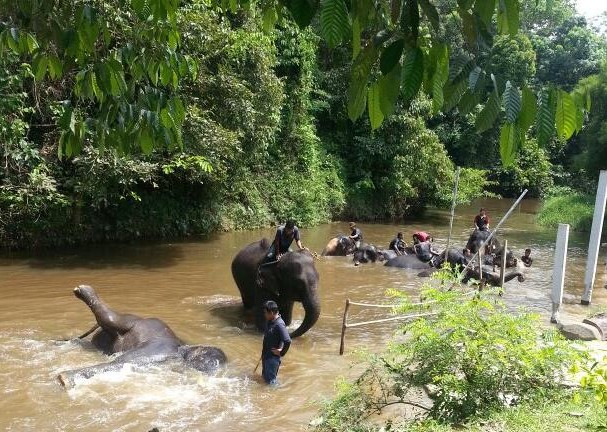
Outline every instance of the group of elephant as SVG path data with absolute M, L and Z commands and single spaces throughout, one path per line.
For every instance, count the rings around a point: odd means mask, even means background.
M 476 267 L 468 269 L 464 278 L 465 283 L 471 279 L 476 279 L 483 283 L 497 286 L 500 282 L 500 276 L 495 271 L 495 266 L 501 266 L 504 249 L 498 239 L 492 237 L 486 242 L 489 237 L 490 231 L 475 229 L 471 234 L 464 249 L 449 248 L 448 253 L 444 251 L 430 260 L 415 247 L 407 247 L 400 255 L 394 250 L 377 247 L 371 244 L 361 244 L 358 248 L 347 235 L 339 235 L 331 239 L 322 252 L 322 256 L 342 256 L 353 255 L 353 265 L 357 266 L 362 263 L 384 262 L 384 266 L 415 270 L 422 270 L 419 276 L 427 276 L 447 262 L 454 268 L 458 266 L 462 270 L 468 263 L 469 257 L 480 249 L 484 243 L 484 264 L 482 272 Z M 522 265 L 510 250 L 506 250 L 506 268 L 518 268 Z M 509 272 L 505 276 L 506 283 L 515 278 L 520 282 L 524 282 L 524 276 L 519 270 Z M 469 255 L 464 254 L 465 250 L 469 251 Z
M 108 354 L 122 353 L 109 362 L 61 373 L 58 380 L 66 387 L 73 385 L 77 377 L 88 378 L 100 372 L 119 368 L 128 363 L 156 363 L 173 359 L 204 372 L 214 372 L 228 361 L 225 354 L 220 348 L 197 345 L 188 345 L 181 341 L 163 321 L 155 318 L 142 318 L 135 315 L 116 312 L 101 300 L 90 286 L 82 285 L 74 289 L 74 294 L 90 308 L 96 319 L 98 328 L 92 339 L 93 346 Z M 231 264 L 232 275 L 239 290 L 244 308 L 254 310 L 256 328 L 263 330 L 266 324 L 262 306 L 267 300 L 274 300 L 278 305 L 282 318 L 287 326 L 291 324 L 294 302 L 300 302 L 304 310 L 304 317 L 300 325 L 289 335 L 294 338 L 302 335 L 312 328 L 319 319 L 321 308 L 318 290 L 319 276 L 314 263 L 315 257 L 306 249 L 284 254 L 278 261 L 263 264 L 271 243 L 265 238 L 246 246 L 237 253 Z M 465 266 L 468 260 L 459 250 L 449 249 L 448 253 L 442 253 L 431 263 L 422 261 L 411 247 L 400 256 L 394 251 L 386 250 L 367 244 L 356 246 L 348 236 L 337 236 L 329 241 L 321 255 L 328 256 L 340 256 L 353 255 L 354 264 L 384 261 L 386 266 L 418 270 L 424 270 L 421 275 L 427 275 L 446 262 L 455 265 Z M 487 239 L 489 232 L 475 230 L 469 238 L 466 248 L 475 253 Z M 487 243 L 487 256 L 494 259 L 489 264 L 500 262 L 504 250 L 496 239 Z M 482 282 L 495 285 L 499 284 L 499 277 L 488 268 L 483 270 Z M 516 267 L 518 263 L 511 251 L 506 251 L 506 267 Z M 512 271 L 505 276 L 506 282 L 515 278 L 522 282 L 524 278 L 520 271 Z M 471 279 L 482 279 L 477 268 L 467 272 L 464 281 Z

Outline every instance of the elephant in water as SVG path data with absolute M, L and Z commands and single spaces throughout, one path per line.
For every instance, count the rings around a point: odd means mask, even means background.
M 486 243 L 484 253 L 485 257 L 484 264 L 501 266 L 503 250 L 504 249 L 500 242 L 493 236 L 487 245 Z M 472 254 L 476 253 L 479 249 L 481 245 L 489 236 L 490 232 L 486 230 L 481 230 L 475 229 L 470 236 L 466 245 L 466 248 L 470 250 Z M 506 267 L 508 268 L 517 266 L 518 260 L 510 250 L 506 250 Z
M 321 254 L 323 256 L 346 256 L 352 254 L 356 250 L 356 246 L 354 241 L 349 237 L 345 235 L 338 235 L 330 240 L 323 250 Z
M 353 257 L 353 261 L 355 266 L 357 266 L 361 263 L 366 263 L 380 261 L 380 262 L 388 260 L 397 257 L 396 251 L 379 249 L 372 245 L 368 244 L 363 244 L 354 252 Z
M 293 306 L 295 301 L 301 302 L 305 313 L 303 321 L 299 327 L 289 335 L 293 338 L 303 335 L 315 324 L 320 315 L 320 301 L 318 295 L 318 288 L 319 276 L 314 264 L 313 256 L 306 250 L 286 253 L 277 261 L 261 264 L 266 256 L 270 244 L 266 238 L 245 246 L 235 257 L 231 267 L 233 276 L 240 292 L 244 309 L 254 309 L 257 327 L 261 330 L 265 329 L 266 323 L 263 313 L 262 304 L 268 300 L 273 300 L 278 304 L 281 315 L 286 325 L 291 324 Z
M 145 364 L 156 363 L 174 359 L 182 361 L 187 365 L 203 372 L 211 373 L 227 362 L 227 357 L 221 349 L 209 346 L 193 345 L 185 345 L 162 320 L 154 318 L 142 318 L 135 315 L 119 313 L 113 310 L 104 302 L 98 296 L 91 286 L 81 285 L 74 289 L 75 296 L 84 302 L 92 311 L 100 328 L 93 336 L 92 341 L 93 345 L 107 354 L 123 353 L 111 361 L 75 370 L 66 371 L 59 374 L 58 378 L 61 384 L 67 387 L 73 386 L 76 377 L 89 378 L 98 373 L 119 369 L 127 363 L 136 364 Z

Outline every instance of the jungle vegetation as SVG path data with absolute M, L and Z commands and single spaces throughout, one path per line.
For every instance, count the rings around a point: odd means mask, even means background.
M 175 237 L 263 226 L 291 217 L 306 227 L 340 217 L 367 220 L 399 220 L 449 201 L 456 165 L 462 167 L 460 202 L 490 193 L 513 197 L 527 187 L 535 197 L 548 194 L 554 186 L 566 185 L 581 194 L 588 193 L 603 163 L 602 141 L 605 39 L 578 14 L 569 0 L 476 1 L 464 0 L 347 1 L 343 0 L 272 2 L 178 0 L 0 0 L 0 245 L 17 248 L 116 240 Z

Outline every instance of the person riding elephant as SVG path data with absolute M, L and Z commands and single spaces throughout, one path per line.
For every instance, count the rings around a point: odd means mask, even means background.
M 232 262 L 231 268 L 233 277 L 240 292 L 244 309 L 254 309 L 257 328 L 263 332 L 265 324 L 265 319 L 263 315 L 262 305 L 269 300 L 275 301 L 278 305 L 285 323 L 289 325 L 292 320 L 293 305 L 295 301 L 301 302 L 304 309 L 304 318 L 300 326 L 290 334 L 292 338 L 300 336 L 307 332 L 316 322 L 320 315 L 320 301 L 318 295 L 318 288 L 319 276 L 314 264 L 314 258 L 307 249 L 286 253 L 277 262 L 261 264 L 265 268 L 258 279 L 258 269 L 267 252 L 269 243 L 265 238 L 248 245 L 238 252 Z
M 396 237 L 390 242 L 388 249 L 393 251 L 398 255 L 407 255 L 406 250 L 408 245 L 406 243 L 403 238 L 403 234 L 402 232 L 398 232 Z
M 122 353 L 109 362 L 74 370 L 61 372 L 58 376 L 59 382 L 66 387 L 74 386 L 76 378 L 89 378 L 99 373 L 119 369 L 128 363 L 135 364 L 146 364 L 157 363 L 169 360 L 177 360 L 198 370 L 209 373 L 216 371 L 219 367 L 227 362 L 227 357 L 221 349 L 212 346 L 190 345 L 184 344 L 163 321 L 156 318 L 142 318 L 136 315 L 119 313 L 113 310 L 99 298 L 93 288 L 87 285 L 81 285 L 74 289 L 74 295 L 85 303 L 92 311 L 96 319 L 99 329 L 92 337 L 92 344 L 107 355 Z
M 293 241 L 295 241 L 300 251 L 301 250 L 305 249 L 301 241 L 299 229 L 295 224 L 294 220 L 290 219 L 283 226 L 279 226 L 277 229 L 274 240 L 267 253 L 266 257 L 266 261 L 279 260 L 284 253 L 288 252 Z
M 481 231 L 489 231 L 489 223 L 490 221 L 485 208 L 480 208 L 479 213 L 476 217 L 475 216 L 474 223 L 475 229 L 477 229 Z
M 346 256 L 351 254 L 355 251 L 356 247 L 355 242 L 348 236 L 340 234 L 330 240 L 323 250 L 321 254 L 323 256 Z
M 362 242 L 363 238 L 362 231 L 357 227 L 355 222 L 350 222 L 349 225 L 351 232 L 349 236 L 349 238 L 355 243 L 355 247 L 357 250 L 360 246 Z
M 413 234 L 413 240 L 414 242 L 413 249 L 418 258 L 422 261 L 432 263 L 433 259 L 439 255 L 439 252 L 434 249 L 432 243 L 433 239 L 427 232 L 419 231 Z

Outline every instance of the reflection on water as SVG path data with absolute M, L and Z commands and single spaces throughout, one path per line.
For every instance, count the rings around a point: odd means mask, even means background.
M 415 296 L 421 283 L 414 273 L 378 265 L 353 266 L 350 258 L 337 257 L 318 260 L 322 308 L 319 323 L 303 337 L 296 340 L 281 366 L 279 389 L 269 389 L 252 374 L 260 354 L 262 336 L 255 331 L 251 317 L 243 315 L 239 294 L 230 274 L 231 259 L 241 247 L 263 236 L 272 237 L 273 229 L 223 234 L 207 240 L 161 244 L 92 246 L 85 248 L 34 254 L 16 254 L 0 260 L 0 429 L 11 431 L 47 430 L 120 431 L 145 431 L 157 426 L 162 431 L 265 430 L 271 423 L 292 430 L 302 430 L 317 410 L 317 401 L 332 394 L 335 377 L 347 374 L 356 348 L 380 352 L 397 324 L 378 324 L 349 330 L 345 357 L 338 354 L 344 299 L 381 303 L 387 301 L 384 294 L 387 288 L 398 288 Z M 84 283 L 94 286 L 102 298 L 119 311 L 162 318 L 185 342 L 220 346 L 230 358 L 226 369 L 211 377 L 173 365 L 123 368 L 119 371 L 103 373 L 65 392 L 54 379 L 60 371 L 107 361 L 107 357 L 95 351 L 88 341 L 66 342 L 60 340 L 77 336 L 93 325 L 93 315 L 72 293 L 72 287 Z M 540 312 L 548 321 L 555 231 L 541 229 L 533 223 L 536 202 L 526 200 L 505 225 L 501 234 L 519 257 L 527 246 L 533 248 L 534 266 L 526 271 L 526 283 L 509 282 L 504 299 L 510 305 L 523 306 Z M 447 243 L 449 212 L 435 210 L 406 225 L 358 223 L 367 241 L 385 247 L 398 230 L 405 232 L 406 239 L 419 228 L 433 233 L 440 250 Z M 579 305 L 583 282 L 587 236 L 571 233 L 565 299 L 565 313 L 581 317 L 590 310 Z M 319 253 L 330 237 L 347 231 L 347 221 L 302 230 L 303 243 Z M 463 247 L 479 205 L 457 208 L 452 245 Z M 484 200 L 494 225 L 514 201 Z M 600 264 L 592 304 L 606 305 L 605 270 Z M 352 309 L 352 321 L 379 318 L 386 311 Z M 296 305 L 294 328 L 300 324 L 303 310 Z

